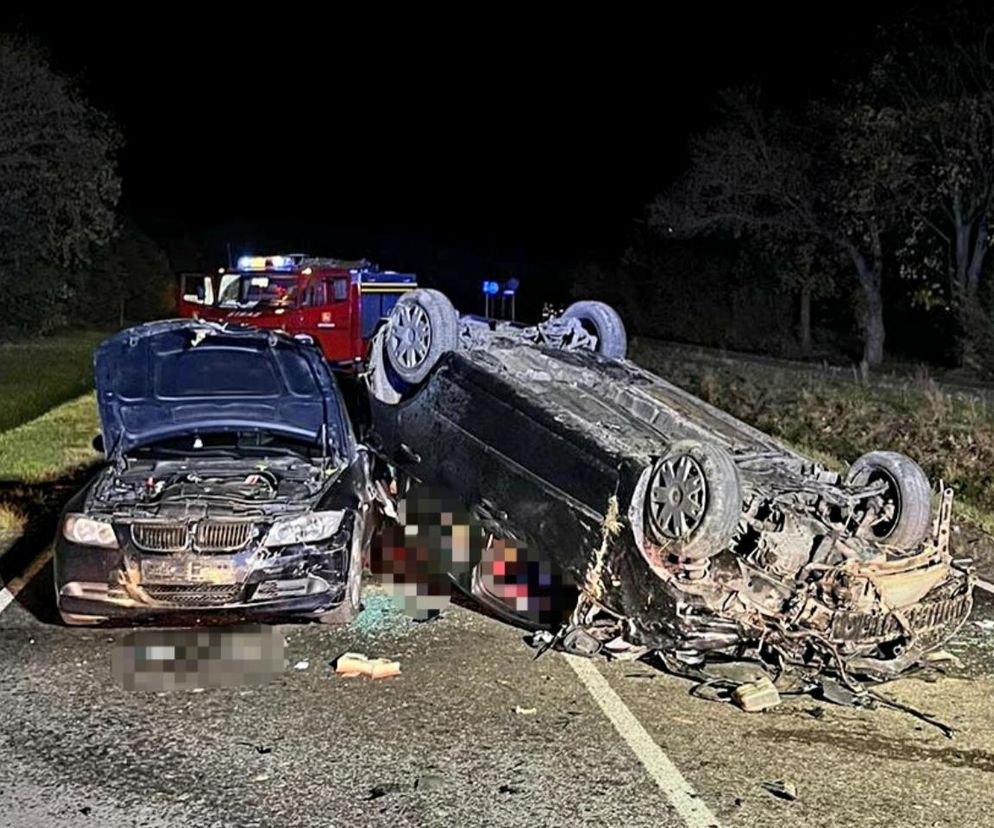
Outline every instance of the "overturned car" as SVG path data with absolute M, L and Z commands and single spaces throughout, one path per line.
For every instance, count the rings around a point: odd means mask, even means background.
M 61 619 L 70 624 L 179 613 L 297 614 L 330 622 L 350 620 L 358 609 L 362 561 L 371 529 L 367 454 L 356 443 L 336 382 L 316 347 L 276 332 L 187 320 L 152 323 L 126 330 L 104 341 L 95 354 L 96 387 L 107 465 L 67 504 L 55 545 L 55 588 Z
M 859 459 L 841 476 L 626 360 L 625 330 L 616 312 L 599 302 L 577 302 L 561 316 L 531 327 L 459 316 L 442 293 L 418 289 L 402 297 L 373 346 L 369 374 L 376 451 L 409 478 L 450 489 L 475 516 L 494 544 L 511 544 L 556 566 L 571 596 L 562 620 L 535 617 L 496 591 L 482 572 L 487 560 L 475 560 L 468 585 L 483 602 L 527 623 L 551 625 L 565 648 L 590 653 L 603 647 L 654 651 L 674 671 L 692 673 L 720 659 L 758 659 L 781 674 L 835 674 L 846 680 L 885 679 L 922 663 L 926 654 L 953 635 L 972 607 L 972 576 L 949 555 L 951 491 L 941 491 L 934 519 L 929 482 L 915 462 L 894 452 L 872 452 Z

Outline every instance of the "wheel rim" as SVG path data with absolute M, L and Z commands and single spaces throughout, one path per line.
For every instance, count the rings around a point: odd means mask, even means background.
M 427 357 L 431 346 L 431 327 L 428 315 L 419 303 L 399 303 L 395 306 L 390 323 L 390 333 L 388 342 L 392 359 L 395 363 L 407 369 L 414 369 L 423 363 Z
M 895 478 L 884 469 L 875 469 L 868 474 L 866 485 L 871 485 L 882 480 L 886 483 L 887 487 L 882 496 L 885 509 L 890 509 L 890 516 L 877 520 L 871 527 L 871 534 L 878 540 L 884 540 L 892 534 L 900 521 L 902 510 L 902 502 L 900 488 Z
M 683 454 L 663 460 L 658 466 L 650 483 L 648 511 L 650 521 L 658 536 L 674 540 L 688 538 L 700 524 L 707 509 L 707 491 L 705 475 L 699 463 L 689 455 Z

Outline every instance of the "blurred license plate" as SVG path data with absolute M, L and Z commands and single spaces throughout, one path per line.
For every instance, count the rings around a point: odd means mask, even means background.
M 221 558 L 212 560 L 190 559 L 166 559 L 162 560 L 146 559 L 141 562 L 142 582 L 153 584 L 174 584 L 195 583 L 232 584 L 236 582 L 236 573 L 234 561 L 230 559 Z

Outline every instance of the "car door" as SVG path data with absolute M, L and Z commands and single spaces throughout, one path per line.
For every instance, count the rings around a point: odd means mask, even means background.
M 292 334 L 308 334 L 316 341 L 328 362 L 351 361 L 356 355 L 352 353 L 351 338 L 351 308 L 348 276 L 314 276 L 304 284 L 296 311 Z

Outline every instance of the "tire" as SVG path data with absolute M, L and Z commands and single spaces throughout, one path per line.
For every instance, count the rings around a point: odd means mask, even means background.
M 884 496 L 893 499 L 896 509 L 896 516 L 885 525 L 872 527 L 870 538 L 897 547 L 909 549 L 919 546 L 931 530 L 931 488 L 925 473 L 915 461 L 903 454 L 886 451 L 874 451 L 861 456 L 850 467 L 845 479 L 846 486 L 865 486 L 882 479 L 887 481 L 889 489 Z
M 627 353 L 627 334 L 621 317 L 611 306 L 599 301 L 579 301 L 570 305 L 562 315 L 562 319 L 578 319 L 596 336 L 598 341 L 595 352 L 605 357 L 613 359 L 624 359 Z
M 428 289 L 417 289 L 402 295 L 392 310 L 385 329 L 384 350 L 390 368 L 406 383 L 417 384 L 424 380 L 443 354 L 458 347 L 458 314 L 446 296 L 439 291 Z
M 674 556 L 685 561 L 700 561 L 719 553 L 730 544 L 741 517 L 742 493 L 738 472 L 731 455 L 720 446 L 689 440 L 675 443 L 667 454 L 654 465 L 645 494 L 644 509 L 644 527 L 650 540 L 659 547 L 664 556 Z M 662 560 L 648 560 L 654 568 L 662 564 Z

